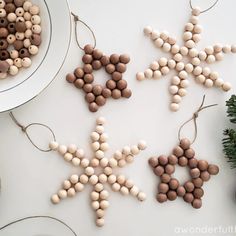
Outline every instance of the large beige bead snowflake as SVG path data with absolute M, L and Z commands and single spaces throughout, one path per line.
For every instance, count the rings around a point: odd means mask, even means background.
M 121 168 L 134 161 L 134 157 L 140 153 L 140 151 L 145 149 L 146 145 L 145 141 L 140 141 L 137 145 L 131 146 L 126 146 L 120 151 L 116 151 L 113 156 L 109 159 L 105 157 L 105 153 L 109 148 L 107 141 L 108 135 L 104 131 L 105 118 L 97 118 L 97 125 L 95 131 L 91 133 L 92 147 L 94 154 L 91 159 L 86 158 L 83 150 L 78 148 L 73 144 L 68 146 L 60 145 L 54 141 L 49 144 L 49 145 L 52 150 L 56 150 L 63 156 L 65 160 L 76 166 L 82 167 L 83 171 L 82 175 L 75 174 L 71 175 L 69 179 L 65 180 L 62 184 L 62 188 L 51 198 L 52 202 L 56 204 L 62 200 L 69 197 L 74 197 L 75 195 L 83 190 L 86 184 L 90 184 L 93 186 L 93 190 L 90 195 L 91 199 L 91 205 L 96 214 L 96 222 L 97 226 L 104 226 L 104 221 L 105 211 L 109 206 L 108 198 L 110 193 L 105 188 L 106 183 L 111 186 L 112 191 L 121 193 L 124 195 L 132 195 L 142 202 L 147 196 L 142 192 L 139 189 L 132 181 L 123 175 L 115 174 L 114 170 L 117 168 Z
M 236 45 L 223 45 L 217 44 L 213 46 L 206 47 L 204 50 L 200 51 L 196 48 L 196 44 L 200 41 L 201 37 L 202 27 L 198 24 L 199 20 L 198 16 L 202 13 L 199 8 L 193 8 L 190 22 L 185 25 L 185 30 L 183 35 L 184 45 L 182 47 L 177 44 L 176 38 L 169 36 L 169 33 L 165 31 L 161 32 L 154 30 L 149 26 L 144 29 L 144 33 L 152 39 L 156 47 L 160 48 L 165 52 L 169 52 L 172 58 L 168 59 L 163 57 L 156 61 L 152 62 L 149 68 L 144 72 L 137 73 L 137 79 L 142 80 L 151 78 L 158 79 L 168 74 L 171 70 L 175 70 L 178 73 L 172 78 L 169 90 L 172 97 L 170 107 L 173 112 L 179 110 L 179 105 L 182 99 L 187 93 L 186 89 L 189 84 L 188 77 L 192 74 L 196 82 L 204 85 L 208 88 L 215 86 L 220 88 L 224 91 L 227 91 L 231 89 L 230 83 L 222 81 L 217 72 L 213 71 L 208 67 L 204 67 L 202 63 L 210 64 L 223 59 L 224 55 L 231 52 L 236 54 Z

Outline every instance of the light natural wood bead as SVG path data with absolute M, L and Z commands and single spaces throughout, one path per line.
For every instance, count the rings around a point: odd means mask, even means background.
M 121 185 L 123 185 L 125 183 L 126 179 L 124 175 L 121 175 L 117 176 L 117 182 Z
M 99 201 L 92 201 L 91 204 L 93 210 L 95 210 L 99 209 L 100 206 Z
M 226 45 L 222 47 L 224 48 L 222 49 L 224 53 L 230 53 L 231 51 L 231 46 L 230 45 Z
M 109 161 L 108 160 L 107 158 L 102 158 L 100 161 L 100 166 L 104 168 L 105 167 L 107 166 Z
M 83 184 L 87 184 L 89 179 L 87 175 L 83 174 L 79 177 L 79 181 Z
M 80 164 L 80 159 L 75 157 L 72 159 L 72 164 L 75 166 L 79 166 Z
M 104 218 L 100 218 L 96 219 L 96 224 L 99 228 L 100 227 L 104 226 L 105 222 Z
M 63 183 L 63 189 L 67 190 L 68 189 L 71 187 L 71 182 L 69 180 L 65 180 Z
M 93 150 L 95 151 L 99 150 L 100 146 L 100 143 L 96 141 L 97 142 L 93 142 L 91 145 Z
M 74 154 L 76 152 L 77 148 L 78 147 L 74 144 L 70 144 L 68 147 L 68 152 L 71 152 L 69 153 Z
M 183 36 L 183 40 L 186 41 L 193 39 L 192 38 L 192 33 L 187 31 L 188 32 L 184 32 Z
M 218 44 L 214 45 L 213 49 L 214 47 L 214 52 L 217 53 L 222 52 L 223 46 L 221 44 Z
M 161 67 L 166 66 L 168 62 L 167 58 L 161 57 L 163 58 L 160 58 L 158 62 Z
M 195 34 L 197 33 L 193 34 L 192 40 L 196 43 L 199 43 L 201 39 L 201 35 L 199 34 Z
M 192 15 L 197 16 L 199 16 L 201 14 L 201 10 L 200 7 L 194 7 L 194 9 L 192 11 Z
M 160 36 L 160 32 L 155 30 L 154 29 L 151 33 L 151 39 L 154 40 L 158 39 Z
M 16 38 L 14 34 L 10 34 L 7 36 L 7 40 L 8 44 L 13 44 L 16 40 Z
M 73 185 L 74 184 L 78 183 L 79 179 L 79 176 L 77 175 L 73 175 L 70 177 L 70 181 Z
M 108 178 L 108 183 L 110 184 L 114 184 L 116 181 L 116 176 L 112 174 L 112 176 L 111 174 Z
M 42 29 L 40 25 L 33 25 L 32 28 L 32 32 L 36 34 L 40 34 L 42 30 Z
M 58 191 L 58 196 L 61 198 L 59 199 L 63 199 L 67 198 L 67 191 L 63 189 L 62 189 Z
M 67 151 L 67 147 L 64 145 L 59 145 L 58 152 L 62 155 L 64 155 Z
M 193 58 L 192 57 L 191 63 L 195 66 L 197 66 L 201 64 L 201 62 L 199 58 L 197 57 Z
M 172 46 L 171 51 L 172 54 L 176 54 L 180 51 L 180 47 L 176 44 Z
M 97 201 L 99 198 L 99 193 L 95 191 L 92 191 L 90 195 L 91 200 L 93 201 Z
M 176 63 L 173 59 L 169 59 L 171 60 L 168 60 L 168 64 L 167 64 L 170 69 L 174 69 L 176 67 Z
M 185 79 L 186 80 L 182 80 L 180 84 L 180 87 L 185 88 L 187 88 L 189 85 L 189 81 Z
M 115 158 L 111 158 L 109 161 L 109 163 L 110 167 L 115 168 L 113 167 L 117 167 L 118 162 L 117 161 Z
M 132 188 L 134 185 L 133 181 L 129 179 L 127 181 L 126 179 L 125 185 L 128 189 Z
M 7 60 L 6 58 L 6 61 L 10 66 L 14 65 L 14 61 L 12 59 L 8 58 Z
M 11 50 L 10 53 L 11 58 L 14 59 L 18 58 L 19 56 L 19 52 L 16 50 Z
M 211 46 L 209 46 L 205 48 L 205 52 L 209 55 L 212 55 L 214 52 L 214 48 Z
M 146 71 L 145 69 L 144 75 L 145 73 L 145 78 L 148 78 L 149 79 L 153 77 L 153 71 L 151 69 L 147 69 Z
M 117 150 L 114 154 L 114 158 L 117 160 L 122 159 L 123 156 L 121 151 Z
M 205 61 L 207 57 L 207 55 L 205 51 L 200 51 L 198 55 L 198 56 L 201 61 Z
M 94 185 L 98 183 L 98 176 L 96 175 L 92 175 L 91 177 L 90 175 L 89 182 L 90 184 Z
M 67 190 L 68 197 L 74 197 L 76 193 L 74 188 L 71 188 Z
M 127 164 L 125 160 L 126 159 L 122 159 L 118 161 L 118 165 L 121 169 L 122 168 Z
M 178 71 L 182 71 L 185 67 L 184 63 L 182 62 L 178 62 L 176 65 L 176 70 Z
M 216 87 L 222 87 L 224 83 L 223 79 L 219 78 L 217 79 L 216 79 L 214 83 Z
M 170 106 L 171 111 L 175 112 L 179 110 L 179 104 L 175 103 L 171 103 Z
M 96 158 L 92 158 L 91 162 L 90 163 L 93 168 L 94 166 L 94 168 L 99 166 L 99 160 Z
M 183 56 L 179 53 L 178 53 L 174 55 L 173 59 L 177 62 L 181 61 L 183 58 Z
M 175 103 L 179 104 L 182 100 L 182 98 L 178 95 L 174 95 L 172 98 L 172 102 Z
M 144 201 L 146 198 L 146 194 L 142 192 L 139 192 L 137 197 L 139 201 Z
M 204 67 L 203 70 L 203 72 L 202 72 L 205 77 L 208 77 L 210 75 L 211 71 L 212 70 L 208 67 Z
M 156 79 L 160 79 L 162 75 L 161 71 L 157 70 L 158 71 L 154 71 L 153 78 Z
M 10 66 L 9 70 L 9 74 L 13 76 L 17 74 L 19 71 L 18 67 L 15 66 L 15 65 L 11 65 L 13 66 Z
M 236 45 L 232 45 L 231 47 L 231 51 L 232 53 L 236 53 Z
M 83 149 L 77 149 L 76 153 L 75 154 L 76 157 L 83 158 L 85 154 Z
M 172 76 L 171 83 L 171 84 L 175 85 L 179 85 L 180 83 L 180 78 L 178 76 L 174 76 L 173 78 Z
M 163 33 L 162 31 L 160 35 L 161 39 L 163 39 L 165 42 L 167 40 L 169 36 L 169 32 L 167 31 L 163 31 Z
M 73 155 L 70 153 L 65 153 L 64 157 L 65 161 L 69 162 L 73 159 Z
M 103 210 L 108 208 L 109 206 L 109 202 L 106 200 L 102 200 L 100 203 L 100 208 L 103 209 Z
M 196 82 L 201 84 L 205 83 L 206 77 L 204 75 L 200 75 L 196 77 Z
M 105 155 L 103 151 L 99 150 L 95 152 L 95 156 L 97 159 L 101 159 L 104 158 Z
M 140 151 L 138 147 L 139 146 L 134 145 L 132 146 L 131 147 L 131 153 L 134 155 L 138 155 Z
M 109 192 L 106 190 L 104 190 L 100 192 L 100 199 L 104 200 L 108 199 L 109 195 Z
M 98 177 L 99 182 L 102 183 L 102 184 L 107 182 L 107 176 L 104 174 L 100 174 Z
M 129 189 L 127 187 L 123 186 L 122 186 L 120 190 L 120 192 L 124 195 L 128 195 L 129 193 Z
M 97 183 L 94 187 L 95 191 L 100 192 L 104 189 L 103 184 L 99 183 Z
M 230 90 L 232 87 L 230 83 L 226 82 L 225 82 L 222 87 L 225 92 L 226 90 L 226 92 Z
M 146 26 L 144 29 L 144 34 L 148 36 L 150 36 L 151 35 L 153 30 L 151 26 Z
M 198 34 L 202 33 L 203 28 L 202 27 L 202 26 L 198 24 L 194 26 L 194 31 L 193 29 L 194 33 Z
M 59 144 L 55 141 L 53 141 L 49 143 L 49 148 L 53 150 L 57 150 L 59 146 Z
M 5 2 L 6 1 L 0 1 L 0 9 L 4 9 L 5 5 L 6 5 Z
M 138 187 L 134 185 L 130 190 L 131 195 L 133 196 L 137 196 L 139 192 L 139 191 Z
M 27 21 L 31 20 L 32 15 L 28 12 L 24 12 L 24 16 L 22 17 L 26 20 L 24 21 Z
M 190 49 L 195 47 L 196 46 L 194 41 L 193 40 L 189 40 L 185 42 L 185 46 Z
M 97 125 L 95 129 L 95 130 L 100 136 L 104 131 L 104 127 L 101 125 Z
M 131 148 L 129 146 L 125 146 L 122 150 L 122 153 L 126 155 L 129 155 L 131 152 Z
M 167 75 L 169 73 L 170 69 L 169 70 L 168 66 L 165 66 L 161 68 L 161 72 L 163 75 Z
M 173 85 L 169 87 L 169 90 L 170 94 L 174 95 L 175 94 L 177 93 L 179 89 L 178 86 L 174 85 Z
M 215 80 L 219 78 L 219 76 L 218 72 L 211 72 L 210 75 L 210 79 Z
M 23 67 L 22 66 L 22 59 L 21 58 L 17 58 L 15 59 L 14 60 L 14 65 L 18 67 L 19 68 Z
M 6 17 L 7 13 L 6 13 L 5 9 L 0 9 L 0 16 L 1 18 Z
M 198 56 L 198 50 L 194 48 L 192 49 L 190 49 L 189 52 L 189 56 L 193 58 Z
M 223 53 L 219 53 L 215 54 L 215 57 L 217 61 L 219 61 L 223 60 L 224 56 Z
M 211 88 L 213 85 L 214 84 L 212 80 L 210 79 L 206 79 L 205 83 L 204 84 L 207 88 Z
M 182 70 L 179 74 L 179 77 L 182 79 L 187 79 L 188 77 L 188 73 L 187 72 L 183 70 L 183 72 Z
M 37 54 L 39 49 L 38 48 L 37 46 L 33 45 L 31 45 L 28 50 L 30 54 L 35 55 Z
M 168 39 L 168 43 L 172 45 L 176 44 L 177 40 L 177 39 L 173 37 L 169 37 Z
M 214 55 L 209 55 L 206 60 L 207 63 L 210 64 L 214 63 L 216 59 Z
M 92 176 L 94 173 L 94 168 L 90 167 L 86 167 L 85 172 L 86 175 L 88 176 Z
M 164 43 L 163 39 L 159 38 L 155 40 L 154 43 L 156 47 L 161 48 L 162 47 Z
M 15 13 L 9 13 L 7 16 L 7 20 L 10 22 L 15 22 L 17 17 Z
M 28 48 L 31 44 L 30 39 L 26 38 L 23 42 L 25 48 Z
M 196 76 L 200 75 L 202 72 L 202 68 L 200 66 L 196 66 L 193 71 L 193 74 Z
M 164 43 L 163 46 L 163 51 L 165 52 L 169 52 L 171 49 L 171 45 L 168 43 Z
M 128 157 L 127 155 L 125 159 L 127 163 L 132 163 L 134 160 L 134 156 L 132 155 L 128 155 Z
M 108 175 L 107 176 L 111 175 L 113 171 L 112 172 L 112 168 L 108 167 L 105 167 L 104 170 L 104 174 Z
M 26 33 L 18 32 L 16 32 L 15 35 L 17 40 L 21 40 L 22 41 L 25 37 L 25 33 L 27 35 L 27 31 Z M 31 32 L 30 37 L 32 34 Z
M 80 192 L 83 191 L 84 188 L 84 184 L 83 184 L 79 182 L 75 185 L 75 188 L 76 192 Z
M 97 217 L 100 218 L 104 217 L 105 215 L 105 211 L 101 209 L 98 209 L 96 212 Z
M 185 65 L 185 69 L 187 73 L 192 73 L 192 72 L 194 68 L 192 64 L 189 63 Z
M 5 79 L 7 77 L 7 73 L 0 73 L 0 79 Z
M 60 199 L 58 195 L 56 194 L 54 194 L 51 198 L 51 200 L 53 204 L 57 204 L 60 203 Z
M 180 51 L 181 55 L 185 56 L 188 55 L 189 51 L 190 50 L 186 47 L 184 46 L 180 48 Z
M 187 93 L 186 89 L 182 88 L 180 88 L 178 92 L 178 94 L 182 97 L 186 96 L 187 94 Z
M 154 70 L 154 71 L 159 69 L 159 67 L 160 67 L 158 62 L 157 61 L 153 61 L 150 66 L 151 69 Z
M 196 25 L 198 23 L 199 19 L 197 16 L 191 16 L 190 21 L 193 25 Z
M 141 139 L 138 143 L 138 148 L 141 150 L 145 150 L 147 146 L 147 145 L 146 141 L 142 140 Z
M 195 26 L 191 23 L 187 23 L 185 26 L 185 31 L 193 31 L 194 27 Z
M 26 21 L 25 24 L 27 29 L 31 29 L 33 25 L 31 21 Z
M 140 72 L 136 74 L 136 79 L 140 81 L 144 80 L 145 78 L 145 76 L 143 72 Z

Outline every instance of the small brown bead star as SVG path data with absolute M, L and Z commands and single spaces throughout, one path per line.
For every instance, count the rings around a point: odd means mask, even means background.
M 112 54 L 110 57 L 105 55 L 99 50 L 90 45 L 86 45 L 84 48 L 85 55 L 81 58 L 85 66 L 76 68 L 73 73 L 71 73 L 66 76 L 66 80 L 70 83 L 73 83 L 77 88 L 82 89 L 85 93 L 85 99 L 89 105 L 89 110 L 92 112 L 97 112 L 99 108 L 105 104 L 107 98 L 111 97 L 115 99 L 118 99 L 122 97 L 129 98 L 132 94 L 131 90 L 127 88 L 127 81 L 122 78 L 123 74 L 126 70 L 126 64 L 128 64 L 130 60 L 129 56 L 125 54 L 120 55 L 116 54 Z M 106 82 L 105 86 L 99 84 L 95 84 L 94 79 L 93 71 L 100 70 L 103 66 L 106 72 L 111 75 L 111 79 Z
M 158 193 L 156 198 L 158 202 L 163 203 L 167 201 L 167 200 L 174 201 L 178 196 L 183 198 L 185 202 L 192 204 L 193 207 L 197 209 L 201 208 L 202 204 L 202 198 L 204 194 L 203 184 L 209 180 L 211 175 L 217 175 L 219 171 L 219 167 L 217 165 L 209 164 L 204 160 L 200 160 L 196 159 L 195 155 L 195 151 L 191 147 L 191 142 L 187 139 L 182 139 L 179 145 L 174 148 L 172 153 L 169 157 L 162 155 L 158 157 L 153 157 L 149 159 L 149 163 L 152 168 L 155 175 L 160 177 L 160 182 L 158 185 Z M 177 164 L 182 167 L 189 167 L 190 180 L 186 181 L 182 186 L 177 179 L 173 177 L 175 171 L 175 167 Z

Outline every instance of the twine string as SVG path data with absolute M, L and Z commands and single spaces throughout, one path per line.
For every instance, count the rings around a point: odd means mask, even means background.
M 212 5 L 206 9 L 200 12 L 201 14 L 209 11 L 220 1 L 218 0 L 216 0 L 213 5 Z M 192 10 L 194 9 L 192 2 L 192 0 L 189 0 L 189 3 Z
M 204 106 L 205 100 L 205 96 L 204 94 L 202 101 L 202 102 L 198 109 L 193 113 L 192 117 L 182 124 L 179 129 L 178 134 L 178 138 L 180 142 L 181 138 L 181 132 L 185 125 L 186 125 L 190 122 L 193 121 L 194 123 L 194 137 L 192 143 L 191 141 L 192 145 L 195 141 L 197 137 L 198 133 L 197 119 L 199 115 L 199 114 L 202 110 L 207 109 L 214 106 L 216 106 L 219 104 L 213 104 Z
M 53 141 L 56 141 L 56 137 L 55 134 L 52 129 L 48 126 L 44 124 L 40 123 L 31 123 L 26 126 L 22 125 L 16 118 L 12 112 L 9 113 L 9 114 L 14 123 L 19 127 L 20 127 L 22 131 L 26 136 L 33 146 L 39 150 L 40 151 L 45 152 L 49 152 L 53 150 L 50 148 L 42 148 L 38 146 L 30 136 L 28 132 L 29 128 L 35 126 L 39 126 L 45 128 L 50 131 L 52 138 Z
M 0 226 L 0 231 L 2 231 L 7 228 L 15 224 L 32 219 L 36 219 L 43 218 L 49 219 L 57 222 L 63 225 L 75 236 L 77 236 L 77 235 L 73 229 L 67 224 L 61 220 L 50 216 L 38 215 L 34 216 L 30 216 L 18 219 L 7 224 L 1 227 Z
M 83 21 L 77 16 L 79 15 L 77 15 L 72 12 L 71 11 L 71 15 L 72 15 L 74 19 L 74 24 L 75 26 L 74 31 L 75 29 L 75 34 L 76 42 L 78 46 L 81 50 L 85 50 L 84 49 L 83 45 L 82 47 L 79 41 L 78 32 L 78 22 L 79 22 L 85 26 L 91 33 L 94 41 L 93 46 L 93 48 L 95 48 L 97 43 L 96 37 L 93 31 L 90 26 Z

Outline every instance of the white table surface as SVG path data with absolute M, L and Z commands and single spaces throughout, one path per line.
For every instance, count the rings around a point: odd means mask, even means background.
M 196 83 L 190 77 L 190 87 L 178 113 L 171 113 L 168 108 L 169 100 L 168 88 L 170 76 L 158 81 L 136 81 L 135 76 L 136 72 L 145 70 L 151 61 L 164 55 L 143 34 L 143 26 L 150 25 L 161 30 L 166 29 L 180 39 L 183 31 L 183 26 L 189 20 L 190 12 L 188 0 L 175 1 L 167 0 L 128 1 L 124 0 L 117 1 L 99 0 L 75 1 L 69 0 L 71 8 L 94 29 L 97 39 L 97 47 L 107 54 L 128 52 L 131 56 L 132 60 L 125 75 L 133 92 L 132 98 L 128 100 L 122 99 L 116 101 L 111 99 L 95 115 L 89 112 L 81 91 L 77 90 L 65 81 L 65 75 L 81 63 L 82 52 L 77 48 L 73 38 L 67 59 L 61 71 L 49 88 L 32 101 L 14 111 L 16 116 L 26 124 L 30 122 L 41 122 L 49 125 L 55 132 L 59 142 L 67 144 L 74 143 L 84 148 L 88 154 L 92 153 L 89 147 L 90 140 L 89 136 L 95 125 L 95 118 L 101 115 L 107 118 L 106 130 L 110 137 L 109 141 L 111 150 L 115 151 L 127 144 L 134 144 L 141 139 L 145 139 L 149 147 L 140 154 L 134 163 L 120 171 L 133 179 L 138 186 L 147 193 L 147 200 L 141 203 L 130 197 L 124 197 L 117 193 L 110 192 L 110 206 L 106 213 L 106 225 L 102 228 L 97 228 L 94 223 L 94 214 L 90 207 L 89 187 L 78 196 L 64 201 L 56 206 L 51 204 L 50 196 L 58 190 L 62 181 L 77 171 L 55 153 L 41 153 L 34 148 L 10 119 L 7 113 L 0 115 L 0 173 L 2 185 L 0 200 L 0 226 L 23 216 L 42 214 L 54 216 L 64 220 L 80 235 L 126 236 L 131 235 L 165 236 L 180 235 L 203 235 L 203 233 L 189 234 L 177 234 L 177 228 L 234 226 L 236 222 L 236 205 L 234 194 L 236 190 L 235 179 L 235 171 L 231 170 L 222 152 L 221 142 L 223 129 L 229 125 L 225 112 L 225 102 L 236 89 L 236 55 L 227 55 L 223 61 L 210 66 L 219 72 L 223 78 L 231 82 L 234 88 L 227 94 L 215 89 L 206 89 Z M 199 159 L 205 159 L 220 166 L 220 174 L 212 178 L 204 187 L 203 207 L 199 210 L 195 210 L 181 199 L 160 205 L 155 199 L 158 180 L 146 162 L 151 155 L 168 154 L 177 143 L 177 131 L 182 122 L 189 118 L 201 102 L 203 94 L 207 94 L 207 104 L 218 103 L 217 107 L 202 112 L 198 121 L 199 127 L 198 138 L 193 146 Z M 236 44 L 236 35 L 234 27 L 236 2 L 232 0 L 221 1 L 214 9 L 200 16 L 201 24 L 205 27 L 199 49 L 218 42 L 225 44 Z M 62 227 L 48 221 L 41 224 L 29 222 L 12 228 L 0 233 L 5 236 L 14 235 L 72 235 L 62 230 Z M 103 76 L 106 80 L 107 75 L 102 71 L 97 73 L 97 80 Z M 178 177 L 182 178 L 186 171 L 178 169 Z M 43 133 L 40 143 L 47 144 Z M 189 125 L 186 135 L 191 135 L 192 130 Z M 209 233 L 205 235 L 222 235 Z M 27 232 L 26 227 L 31 228 Z

